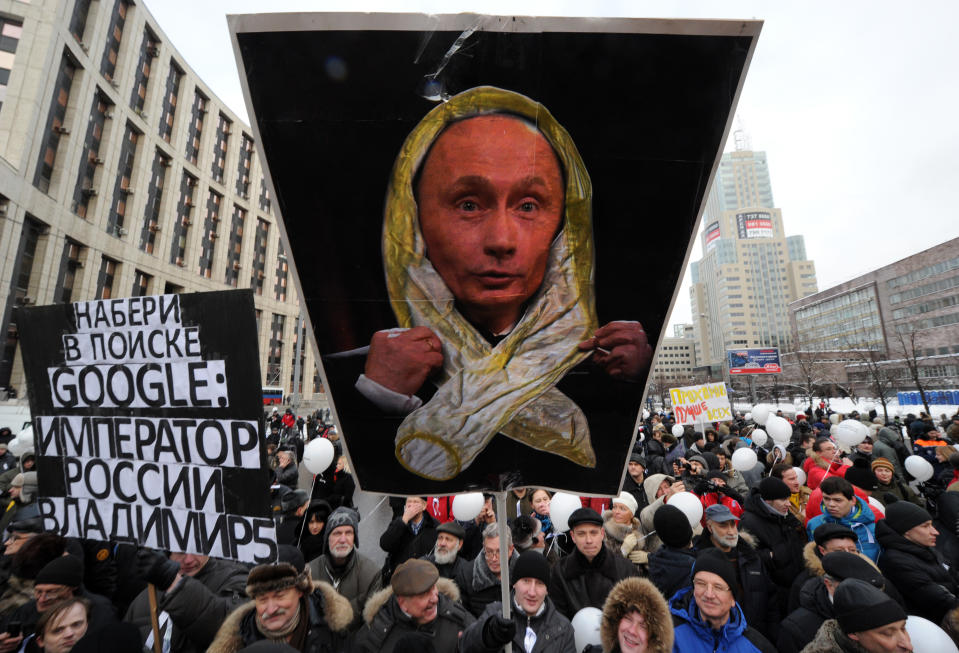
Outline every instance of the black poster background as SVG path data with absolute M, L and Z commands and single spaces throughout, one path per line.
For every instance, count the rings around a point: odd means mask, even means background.
M 593 183 L 596 306 L 600 325 L 613 320 L 640 320 L 654 346 L 663 330 L 670 302 L 682 276 L 684 259 L 754 37 L 704 36 L 626 33 L 473 33 L 436 78 L 449 96 L 482 84 L 516 91 L 544 104 L 575 141 Z M 253 119 L 260 137 L 320 353 L 326 355 L 366 346 L 375 331 L 397 325 L 386 295 L 381 250 L 384 197 L 391 168 L 405 136 L 436 103 L 423 98 L 424 77 L 436 71 L 459 31 L 245 31 L 236 34 L 242 76 L 246 76 Z M 399 494 L 445 494 L 473 487 L 500 489 L 506 484 L 540 486 L 593 494 L 618 494 L 646 379 L 616 396 L 594 396 L 578 403 L 588 417 L 598 464 L 593 470 L 497 436 L 471 466 L 449 482 L 427 481 L 404 470 L 393 455 L 393 439 L 376 437 L 377 417 L 348 410 L 345 397 L 350 387 L 329 387 L 355 472 L 363 490 Z
M 104 417 L 142 417 L 193 418 L 256 421 L 261 435 L 264 428 L 256 328 L 252 290 L 231 290 L 179 295 L 181 326 L 198 326 L 202 360 L 226 360 L 226 380 L 229 406 L 223 407 L 107 408 L 55 408 L 46 369 L 63 365 L 65 358 L 61 336 L 76 332 L 73 303 L 19 309 L 21 348 L 28 384 L 31 415 L 35 419 L 40 416 L 69 415 Z M 265 465 L 265 447 L 261 437 L 259 445 L 260 466 L 256 469 L 224 468 L 223 490 L 226 512 L 253 517 L 271 518 L 269 485 L 271 475 Z M 39 496 L 63 496 L 63 465 L 61 457 L 37 456 Z M 131 298 L 116 299 L 122 306 Z

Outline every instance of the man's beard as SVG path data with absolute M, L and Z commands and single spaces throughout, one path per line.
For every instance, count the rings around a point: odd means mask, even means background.
M 352 553 L 354 549 L 354 545 L 344 545 L 336 545 L 332 547 L 330 551 L 333 558 L 341 560 L 346 558 Z
M 450 564 L 454 562 L 459 551 L 454 550 L 442 552 L 439 548 L 435 548 L 434 554 L 437 564 Z
M 726 547 L 733 548 L 737 546 L 739 539 L 739 534 L 732 535 L 726 535 L 722 536 L 718 535 L 714 535 L 714 538 L 721 544 Z

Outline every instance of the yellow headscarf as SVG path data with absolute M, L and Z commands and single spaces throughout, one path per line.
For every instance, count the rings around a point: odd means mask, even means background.
M 409 134 L 395 162 L 388 191 L 383 234 L 383 250 L 388 293 L 400 327 L 428 326 L 443 343 L 444 364 L 440 386 L 433 398 L 406 417 L 396 434 L 396 458 L 410 471 L 433 480 L 450 480 L 467 467 L 498 432 L 532 447 L 560 455 L 591 468 L 596 462 L 585 417 L 576 404 L 553 386 L 590 353 L 578 351 L 577 344 L 591 337 L 597 326 L 594 303 L 591 216 L 591 182 L 572 139 L 542 105 L 522 95 L 493 87 L 479 87 L 463 92 L 433 109 Z M 564 170 L 566 183 L 563 227 L 551 245 L 544 281 L 512 332 L 494 348 L 455 308 L 453 295 L 427 259 L 412 182 L 432 143 L 450 123 L 485 114 L 514 115 L 533 123 L 554 149 Z

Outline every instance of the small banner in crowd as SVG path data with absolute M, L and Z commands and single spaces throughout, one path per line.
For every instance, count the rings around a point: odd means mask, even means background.
M 727 420 L 732 418 L 731 408 L 725 384 L 721 382 L 700 385 L 675 388 L 670 389 L 670 396 L 676 423 L 685 425 Z
M 47 530 L 66 536 L 132 543 L 152 548 L 260 563 L 276 559 L 275 531 L 270 509 L 269 472 L 265 465 L 256 330 L 251 291 L 225 291 L 92 301 L 21 309 L 18 318 L 25 371 L 27 375 L 37 460 L 40 510 Z

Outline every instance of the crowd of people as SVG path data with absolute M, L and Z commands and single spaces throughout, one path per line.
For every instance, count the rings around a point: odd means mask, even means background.
M 498 514 L 491 494 L 475 519 L 457 520 L 451 497 L 392 497 L 393 517 L 375 542 L 386 557 L 383 565 L 359 550 L 360 515 L 352 501 L 355 485 L 343 455 L 307 485 L 301 481 L 296 440 L 335 436 L 315 415 L 298 426 L 290 411 L 267 421 L 293 422 L 287 433 L 270 430 L 273 506 L 279 550 L 278 562 L 254 566 L 217 558 L 62 537 L 45 531 L 36 508 L 37 479 L 32 451 L 11 462 L 0 444 L 0 489 L 8 501 L 2 517 L 5 547 L 0 562 L 0 653 L 12 651 L 295 651 L 320 653 L 493 652 L 508 646 L 518 653 L 625 653 L 677 651 L 890 653 L 914 650 L 906 626 L 907 615 L 924 618 L 959 643 L 959 452 L 959 414 L 935 424 L 926 414 L 888 423 L 875 415 L 830 415 L 820 410 L 789 417 L 793 432 L 789 443 L 775 444 L 753 436 L 756 424 L 740 416 L 728 422 L 675 429 L 670 414 L 651 415 L 642 425 L 617 498 L 585 497 L 570 511 L 542 488 L 514 488 L 507 493 L 506 514 Z M 834 436 L 844 418 L 868 425 L 869 436 L 850 449 Z M 909 456 L 922 456 L 934 469 L 933 477 L 919 481 L 906 469 Z M 508 571 L 509 618 L 503 616 L 501 577 Z M 752 448 L 758 463 L 744 468 L 736 451 Z

